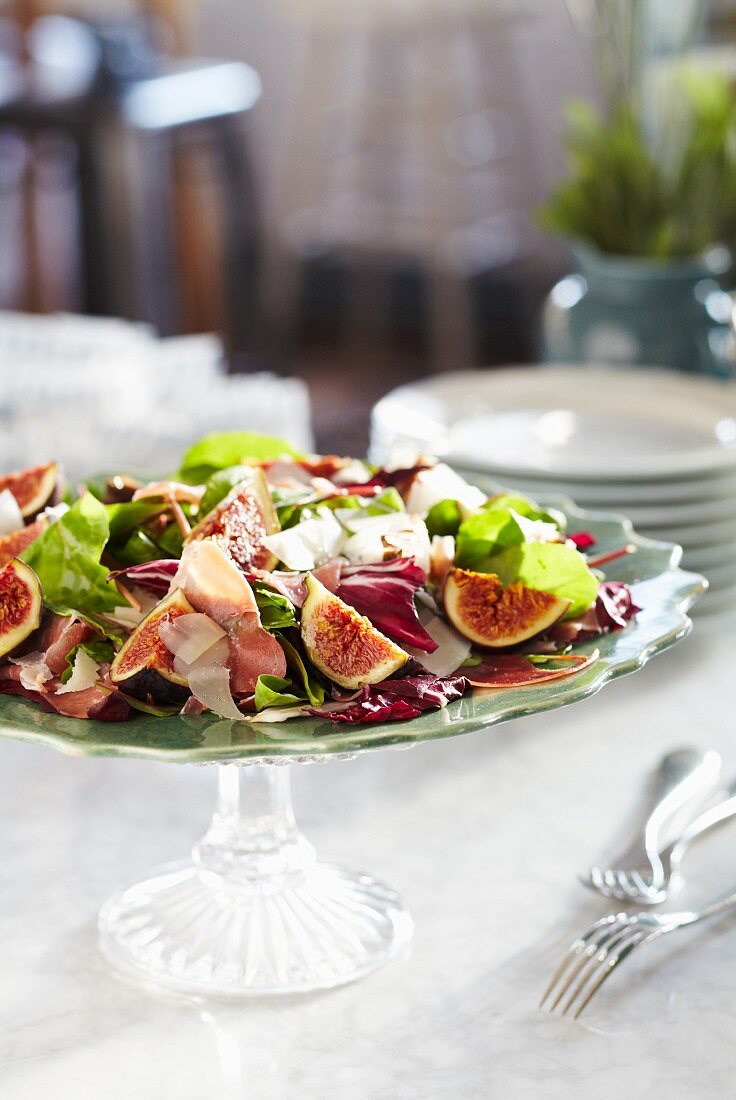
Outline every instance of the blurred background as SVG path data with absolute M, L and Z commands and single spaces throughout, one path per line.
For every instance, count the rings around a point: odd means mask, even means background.
M 571 0 L 107 0 L 7 0 L 0 4 L 0 309 L 34 315 L 0 320 L 0 367 L 8 404 L 34 403 L 39 452 L 49 448 L 45 387 L 78 409 L 103 356 L 108 405 L 124 406 L 135 386 L 158 415 L 161 433 L 174 423 L 185 385 L 204 397 L 218 372 L 257 373 L 262 383 L 241 389 L 242 401 L 271 429 L 268 410 L 278 403 L 293 419 L 298 443 L 310 441 L 305 388 L 267 389 L 276 378 L 302 379 L 309 392 L 317 448 L 361 454 L 368 446 L 369 408 L 378 397 L 400 383 L 442 371 L 563 357 L 540 344 L 540 318 L 549 289 L 580 264 L 564 241 L 576 232 L 544 233 L 537 212 L 569 169 L 563 143 L 564 105 L 574 96 L 599 105 L 611 89 L 604 79 L 605 47 L 642 3 Z M 736 78 L 736 3 L 660 0 L 648 4 L 646 52 L 653 63 L 687 52 L 704 68 Z M 58 311 L 139 322 L 150 328 L 115 325 L 33 320 Z M 61 382 L 58 361 L 88 363 L 73 396 Z M 725 327 L 730 303 L 721 296 L 709 304 L 710 319 Z M 576 304 L 576 284 L 562 281 L 556 305 Z M 152 331 L 164 338 L 216 333 L 196 341 L 153 341 Z M 207 427 L 231 426 L 214 407 Z M 595 242 L 605 251 L 636 251 L 615 242 Z M 597 349 L 609 359 L 622 340 Z M 722 255 L 713 272 L 720 278 L 729 266 Z

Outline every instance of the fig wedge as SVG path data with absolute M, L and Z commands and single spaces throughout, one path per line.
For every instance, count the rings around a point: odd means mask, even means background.
M 41 518 L 15 532 L 0 537 L 0 567 L 4 566 L 11 560 L 19 555 L 48 528 L 48 519 Z
M 165 706 L 183 703 L 189 695 L 187 678 L 175 670 L 173 656 L 160 637 L 159 628 L 163 622 L 170 622 L 180 616 L 193 613 L 194 609 L 180 589 L 176 589 L 156 606 L 139 624 L 116 655 L 110 669 L 110 679 L 129 695 L 148 703 Z
M 41 585 L 34 571 L 26 564 L 19 560 L 11 560 L 0 571 L 0 657 L 8 656 L 39 627 L 43 608 L 43 601 Z
M 570 601 L 515 583 L 505 588 L 496 575 L 454 568 L 447 575 L 444 591 L 444 604 L 447 617 L 458 632 L 479 646 L 493 648 L 510 647 L 541 633 L 564 615 L 570 607 Z
M 386 679 L 401 668 L 408 659 L 408 654 L 372 626 L 370 621 L 333 594 L 310 573 L 306 578 L 307 596 L 301 610 L 301 636 L 308 654 L 315 667 L 335 683 L 350 689 L 357 689 L 367 684 L 374 684 Z
M 15 497 L 23 517 L 27 519 L 33 517 L 53 500 L 59 480 L 59 471 L 56 463 L 49 463 L 34 468 L 12 472 L 0 478 L 0 491 L 7 489 Z
M 236 485 L 219 504 L 196 525 L 186 539 L 187 543 L 203 539 L 212 539 L 220 544 L 243 571 L 248 571 L 254 568 L 272 570 L 277 563 L 277 558 L 263 543 L 263 537 L 281 530 L 262 468 L 253 468 L 247 477 Z

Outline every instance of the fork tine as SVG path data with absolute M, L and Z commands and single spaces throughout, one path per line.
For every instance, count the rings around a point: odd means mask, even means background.
M 605 869 L 603 876 L 603 880 L 606 887 L 610 890 L 616 890 L 616 877 L 612 869 Z
M 585 886 L 596 891 L 600 894 L 607 897 L 614 897 L 604 882 L 603 873 L 600 867 L 591 867 L 586 875 L 582 873 L 579 877 L 579 881 Z
M 580 954 L 584 956 L 590 940 L 594 938 L 599 931 L 602 939 L 617 918 L 611 916 L 605 917 L 591 925 L 583 934 L 570 944 L 562 959 L 560 964 L 554 973 L 540 1001 L 539 1006 L 541 1008 L 550 995 L 555 986 L 569 965 L 575 961 Z M 598 949 L 598 941 L 593 945 L 593 950 Z M 594 952 L 591 951 L 587 958 Z
M 625 871 L 619 871 L 617 874 L 617 879 L 622 895 L 625 900 L 635 900 L 648 891 L 647 888 L 641 876 L 637 876 L 637 872 L 630 873 Z M 638 884 L 637 884 L 634 877 L 638 877 Z
M 581 973 L 578 981 L 561 1010 L 561 1015 L 565 1015 L 569 1012 L 571 1007 L 601 966 L 605 965 L 606 960 L 611 957 L 611 953 L 636 932 L 636 927 L 632 930 L 632 926 L 627 924 L 620 924 L 615 930 L 613 935 L 607 938 L 606 942 L 601 944 L 599 950 L 590 956 L 588 965 Z
M 655 887 L 654 879 L 649 882 L 645 881 L 638 871 L 633 871 L 631 875 L 632 882 L 636 888 L 641 894 L 650 895 L 656 892 Z
M 549 1011 L 553 1013 L 572 983 L 580 973 L 584 969 L 590 964 L 590 960 L 606 945 L 610 942 L 611 938 L 616 935 L 616 926 L 609 926 L 600 937 L 587 944 L 584 950 L 576 952 L 577 958 L 568 958 L 568 971 L 566 977 L 564 972 L 560 975 L 561 985 L 553 1001 L 549 1006 Z
M 617 966 L 636 949 L 656 936 L 657 932 L 653 929 L 647 930 L 639 928 L 637 932 L 641 933 L 638 938 L 632 936 L 617 952 L 615 956 L 607 961 L 601 969 L 597 978 L 589 987 L 582 1001 L 574 1013 L 573 1018 L 577 1020 L 592 998 Z

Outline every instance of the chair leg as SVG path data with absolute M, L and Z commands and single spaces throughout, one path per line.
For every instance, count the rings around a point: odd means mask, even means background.
M 230 361 L 232 369 L 246 369 L 253 365 L 255 356 L 262 351 L 263 331 L 259 284 L 262 256 L 262 235 L 256 187 L 245 136 L 237 116 L 218 120 L 216 135 L 223 175 L 223 256 L 225 272 L 225 303 Z
M 82 308 L 85 313 L 106 316 L 116 312 L 113 297 L 109 242 L 102 198 L 104 187 L 94 136 L 79 139 L 77 143 L 78 157 L 79 225 L 82 260 Z

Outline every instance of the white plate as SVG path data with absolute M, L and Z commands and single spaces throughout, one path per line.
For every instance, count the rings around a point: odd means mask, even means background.
M 397 389 L 377 403 L 373 413 L 374 453 L 378 457 L 396 443 L 443 455 L 456 464 L 476 470 L 493 469 L 495 473 L 590 480 L 619 481 L 623 478 L 679 480 L 685 475 L 702 476 L 711 471 L 736 471 L 736 384 L 690 377 L 659 370 L 609 370 L 588 367 L 522 367 L 448 374 Z
M 719 590 L 736 585 L 736 561 L 717 567 L 708 569 L 705 574 L 712 590 Z
M 619 509 L 631 519 L 636 527 L 667 527 L 682 525 L 716 523 L 736 520 L 736 498 L 727 500 L 693 502 L 676 505 L 672 504 L 665 504 L 659 507 L 653 505 L 641 507 L 634 503 L 620 504 Z
M 736 508 L 736 477 L 712 477 L 704 479 L 667 482 L 663 481 L 635 481 L 608 483 L 604 482 L 577 482 L 561 478 L 540 480 L 489 471 L 488 476 L 502 482 L 509 487 L 525 491 L 532 495 L 541 495 L 558 490 L 571 497 L 581 504 L 592 507 L 616 508 L 634 505 L 683 504 L 706 501 L 719 502 L 732 499 Z M 482 476 L 461 466 L 455 466 L 462 475 L 478 482 Z
M 683 560 L 683 567 L 694 572 L 704 572 L 732 562 L 736 563 L 736 542 L 728 542 L 709 546 L 700 547 L 686 551 Z
M 736 541 L 736 519 L 721 523 L 701 524 L 665 527 L 644 526 L 637 528 L 641 533 L 656 540 L 664 540 L 677 543 L 684 548 L 696 548 L 730 543 Z

